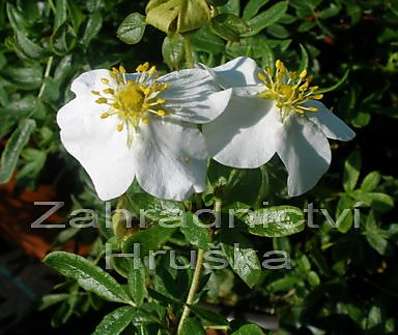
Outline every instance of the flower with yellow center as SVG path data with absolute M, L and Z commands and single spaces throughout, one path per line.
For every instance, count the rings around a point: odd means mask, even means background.
M 347 141 L 352 139 L 356 134 L 321 102 L 322 97 L 317 86 L 312 86 L 306 70 L 298 73 L 288 71 L 281 61 L 276 62 L 274 71 L 270 69 L 263 70 L 258 68 L 254 60 L 246 57 L 239 57 L 223 65 L 209 70 L 222 89 L 232 88 L 233 94 L 225 112 L 214 121 L 202 128 L 210 153 L 216 161 L 228 166 L 239 168 L 256 168 L 268 162 L 275 154 L 279 156 L 288 171 L 288 195 L 293 196 L 300 195 L 311 189 L 328 169 L 331 159 L 331 152 L 328 139 Z
M 179 71 L 160 76 L 154 67 L 146 63 L 137 67 L 136 73 L 127 73 L 123 67 L 111 70 L 93 70 L 82 74 L 72 82 L 71 89 L 77 96 L 58 111 L 57 117 L 62 142 L 67 151 L 79 161 L 90 176 L 100 199 L 107 200 L 118 197 L 127 190 L 135 178 L 144 191 L 160 198 L 179 200 L 184 200 L 194 192 L 202 192 L 205 186 L 208 154 L 203 136 L 195 125 L 212 121 L 223 112 L 231 96 L 231 90 L 221 90 L 207 70 L 193 69 Z

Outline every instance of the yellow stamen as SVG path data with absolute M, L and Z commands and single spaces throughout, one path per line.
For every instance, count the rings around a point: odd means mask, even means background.
M 159 116 L 162 117 L 163 117 L 167 115 L 169 113 L 165 110 L 161 110 L 163 109 L 159 110 L 155 113 Z
M 114 90 L 112 88 L 108 88 L 103 90 L 104 93 L 113 95 L 114 94 Z
M 112 87 L 106 87 L 101 92 L 97 91 L 92 91 L 93 95 L 99 96 L 95 101 L 100 104 L 108 104 L 109 110 L 100 114 L 100 119 L 105 119 L 109 117 L 117 117 L 119 120 L 116 127 L 117 132 L 127 131 L 127 145 L 131 145 L 136 131 L 140 124 L 149 124 L 153 116 L 163 117 L 171 113 L 161 107 L 167 100 L 159 97 L 159 93 L 167 89 L 169 84 L 156 81 L 157 75 L 157 71 L 155 66 L 150 66 L 148 62 L 137 67 L 137 71 L 139 75 L 137 80 L 127 80 L 125 75 L 126 71 L 124 67 L 114 68 L 110 72 L 110 76 L 114 81 Z M 102 77 L 101 82 L 105 84 L 109 84 L 110 80 Z
M 299 74 L 301 75 L 299 75 L 301 79 L 304 79 L 307 75 L 307 70 L 305 69 Z
M 148 62 L 145 63 L 140 65 L 136 68 L 136 71 L 140 73 L 148 71 L 149 67 L 150 66 Z
M 258 78 L 263 82 L 266 89 L 257 96 L 266 99 L 274 100 L 276 106 L 281 110 L 282 121 L 291 113 L 297 113 L 302 116 L 305 112 L 315 112 L 319 110 L 315 107 L 309 106 L 306 104 L 311 100 L 319 100 L 323 98 L 323 95 L 318 93 L 318 86 L 309 87 L 311 79 L 308 75 L 307 70 L 304 70 L 299 73 L 288 71 L 282 61 L 277 60 L 275 64 L 275 72 L 268 68 L 258 74 Z
M 99 104 L 103 104 L 107 103 L 107 99 L 103 97 L 99 97 L 101 98 L 98 98 L 95 102 Z

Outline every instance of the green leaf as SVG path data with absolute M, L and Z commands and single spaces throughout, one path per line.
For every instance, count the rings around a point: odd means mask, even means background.
M 93 335 L 117 335 L 121 334 L 124 329 L 131 323 L 136 316 L 136 312 L 133 308 L 126 306 L 118 308 L 113 311 L 104 317 L 104 318 L 96 328 Z
M 11 67 L 6 67 L 3 71 L 4 76 L 8 79 L 15 85 L 19 88 L 25 90 L 30 90 L 37 89 L 41 86 L 42 80 L 43 68 L 38 64 L 36 63 L 29 66 L 21 67 L 9 66 Z
M 56 0 L 55 16 L 54 21 L 54 32 L 64 23 L 66 22 L 67 18 L 67 8 L 68 4 L 67 0 Z
M 267 28 L 267 33 L 274 37 L 278 38 L 279 39 L 285 39 L 289 37 L 290 33 L 283 25 L 276 23 L 271 26 Z
M 184 323 L 181 330 L 181 335 L 203 335 L 205 334 L 205 330 L 204 329 L 198 320 L 194 318 L 187 318 L 184 322 Z
M 57 251 L 51 253 L 45 257 L 44 262 L 49 266 L 66 277 L 76 280 L 81 287 L 88 291 L 96 294 L 102 298 L 109 301 L 126 303 L 130 303 L 130 298 L 124 289 L 111 275 L 81 256 L 61 251 Z
M 212 31 L 220 37 L 228 41 L 230 41 L 234 42 L 239 41 L 240 35 L 239 31 L 231 24 L 229 22 L 234 15 L 230 14 L 222 14 L 213 18 L 211 21 L 210 28 L 211 26 Z M 241 20 L 237 17 L 234 17 L 239 20 Z
M 15 8 L 16 7 L 8 2 L 7 1 L 6 6 L 7 16 L 12 28 L 14 32 L 23 31 L 27 32 L 26 31 L 26 29 L 27 23 L 23 14 Z
M 147 253 L 151 250 L 157 250 L 168 241 L 173 234 L 177 228 L 167 227 L 163 227 L 158 225 L 147 229 L 140 231 L 126 240 L 123 245 L 123 250 L 126 252 L 132 252 L 134 244 L 139 244 L 142 257 L 147 256 Z
M 192 305 L 191 308 L 192 312 L 196 314 L 199 319 L 204 320 L 208 323 L 215 325 L 228 325 L 228 321 L 225 318 L 225 317 L 218 313 L 213 310 L 210 310 L 202 307 L 198 305 Z
M 209 25 L 207 25 L 192 33 L 192 43 L 194 48 L 198 50 L 205 51 L 209 53 L 218 54 L 223 53 L 225 45 L 224 41 L 210 30 Z
M 27 148 L 22 151 L 22 157 L 25 164 L 17 173 L 17 179 L 19 180 L 23 178 L 35 178 L 39 173 L 42 169 L 45 163 L 47 156 L 46 152 L 36 149 L 31 148 Z
M 278 292 L 287 291 L 293 288 L 299 283 L 301 282 L 301 279 L 296 275 L 288 275 L 284 277 L 276 280 L 275 280 L 267 286 L 268 290 L 273 293 Z
M 290 206 L 277 206 L 275 207 L 265 208 L 250 212 L 242 219 L 248 226 L 249 232 L 254 235 L 266 237 L 280 237 L 287 236 L 301 232 L 304 228 L 304 213 L 298 208 Z
M 234 272 L 238 274 L 241 279 L 251 288 L 259 282 L 262 276 L 262 270 L 260 262 L 252 245 L 248 239 L 239 233 L 232 231 L 226 231 L 221 234 L 221 246 L 227 260 Z
M 320 279 L 317 273 L 313 271 L 309 271 L 307 275 L 307 279 L 309 283 L 312 287 L 315 287 L 320 285 Z
M 135 44 L 140 42 L 144 34 L 146 25 L 145 18 L 142 14 L 138 13 L 132 13 L 126 17 L 122 22 L 119 27 L 117 31 L 117 37 L 125 43 L 130 44 Z
M 249 20 L 255 16 L 261 8 L 261 7 L 265 5 L 269 0 L 249 0 L 247 4 L 244 9 L 243 14 L 243 19 L 248 20 Z
M 148 194 L 144 193 L 128 193 L 129 204 L 131 207 L 137 214 L 141 215 L 141 211 L 144 217 L 156 222 L 162 220 L 162 222 L 174 222 L 180 219 L 184 211 L 183 205 L 175 201 L 158 199 Z
M 343 184 L 345 192 L 353 191 L 355 188 L 357 184 L 359 178 L 361 166 L 361 157 L 359 152 L 355 150 L 348 158 L 345 163 L 344 168 Z
M 381 255 L 385 255 L 387 251 L 388 245 L 388 241 L 387 239 L 389 234 L 385 231 L 380 228 L 377 224 L 373 213 L 371 212 L 368 216 L 364 227 L 364 231 L 366 238 L 371 246 Z
M 133 265 L 132 265 L 128 275 L 128 288 L 131 296 L 138 306 L 142 305 L 143 301 L 147 294 L 146 287 L 146 275 L 145 268 L 143 264 L 140 260 L 136 260 Z M 136 265 L 140 265 L 137 268 Z
M 198 218 L 197 216 L 191 213 L 186 213 L 184 218 L 183 225 L 179 228 L 184 235 L 187 240 L 193 245 L 199 248 L 206 250 L 209 248 L 211 242 L 208 229 L 204 225 Z
M 241 327 L 236 331 L 231 334 L 234 335 L 264 335 L 264 334 L 260 327 L 256 325 L 252 324 L 246 324 Z
M 24 32 L 19 31 L 17 32 L 16 33 L 16 40 L 17 44 L 25 55 L 30 58 L 34 59 L 38 59 L 44 56 L 44 49 L 29 39 Z
M 6 146 L 1 156 L 0 163 L 0 183 L 5 183 L 10 180 L 17 165 L 19 156 L 21 152 L 24 147 L 28 142 L 31 135 L 36 126 L 35 121 L 30 119 L 23 119 L 19 124 L 17 129 L 13 133 L 10 138 L 7 142 Z
M 179 69 L 180 65 L 184 60 L 184 38 L 181 34 L 175 33 L 171 33 L 164 39 L 162 47 L 162 52 L 163 58 L 166 64 L 172 69 Z
M 354 221 L 353 220 L 352 208 L 354 204 L 354 203 L 351 197 L 344 195 L 339 199 L 337 206 L 336 213 L 336 220 L 337 228 L 340 232 L 345 234 L 346 233 L 350 230 L 352 226 Z
M 81 41 L 82 44 L 86 47 L 88 46 L 92 39 L 96 37 L 101 29 L 103 21 L 102 14 L 98 11 L 89 16 L 83 37 Z
M 359 192 L 355 192 L 354 197 L 358 200 L 364 203 L 368 206 L 373 208 L 375 210 L 383 213 L 388 211 L 392 209 L 394 206 L 394 199 L 390 196 L 386 194 L 378 192 L 371 192 L 367 193 Z
M 267 10 L 254 17 L 248 21 L 248 24 L 251 29 L 250 33 L 246 34 L 246 36 L 252 36 L 257 34 L 264 29 L 271 26 L 284 16 L 287 10 L 288 6 L 288 1 L 282 1 L 275 4 Z
M 232 14 L 228 14 L 224 13 L 226 14 L 221 14 L 213 18 L 211 22 L 211 27 L 214 32 L 226 40 L 234 41 L 238 41 L 241 35 L 248 32 L 250 30 L 246 22 L 237 16 Z
M 46 295 L 41 298 L 40 305 L 38 306 L 38 310 L 41 311 L 46 309 L 54 305 L 64 301 L 67 299 L 68 299 L 69 295 L 66 293 L 62 293 L 60 294 L 50 294 Z
M 300 43 L 301 57 L 301 58 L 298 70 L 299 73 L 304 70 L 308 68 L 309 62 L 309 58 L 308 53 L 304 46 L 301 44 Z
M 364 192 L 371 192 L 375 190 L 378 185 L 380 181 L 381 177 L 380 173 L 378 171 L 374 171 L 370 173 L 364 178 L 364 179 L 360 187 L 360 190 Z

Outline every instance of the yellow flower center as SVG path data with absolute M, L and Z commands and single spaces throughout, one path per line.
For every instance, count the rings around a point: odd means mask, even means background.
M 92 91 L 92 94 L 98 96 L 95 103 L 108 105 L 108 109 L 99 116 L 104 119 L 115 115 L 120 121 L 116 128 L 120 132 L 126 128 L 128 133 L 128 145 L 132 144 L 133 135 L 141 124 L 147 124 L 151 121 L 151 116 L 160 117 L 166 116 L 169 113 L 162 107 L 166 100 L 158 97 L 159 94 L 168 88 L 168 84 L 156 82 L 157 72 L 155 66 L 150 67 L 148 62 L 137 67 L 138 77 L 134 80 L 127 80 L 124 67 L 119 67 L 119 69 L 113 68 L 110 74 L 114 81 L 112 88 L 110 85 L 110 80 L 102 77 L 101 82 L 108 87 L 100 91 Z
M 275 64 L 275 71 L 269 68 L 264 70 L 258 74 L 258 78 L 263 82 L 266 88 L 259 96 L 266 99 L 270 99 L 275 101 L 277 107 L 281 110 L 282 121 L 291 113 L 297 113 L 302 116 L 305 112 L 317 112 L 317 108 L 308 106 L 305 104 L 310 100 L 320 100 L 324 95 L 317 93 L 319 87 L 310 85 L 311 78 L 307 75 L 307 70 L 304 70 L 300 73 L 292 72 L 288 71 L 284 64 L 278 59 Z
M 135 115 L 135 114 L 139 115 L 142 114 L 143 104 L 145 100 L 145 94 L 142 88 L 134 82 L 130 80 L 127 84 L 114 94 L 115 104 L 119 106 L 121 111 L 127 114 Z

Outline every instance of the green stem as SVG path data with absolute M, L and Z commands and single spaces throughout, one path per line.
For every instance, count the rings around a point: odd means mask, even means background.
M 193 68 L 194 66 L 193 50 L 192 47 L 191 38 L 189 34 L 184 34 L 184 51 L 185 55 L 186 65 L 188 68 Z
M 45 80 L 48 76 L 49 77 L 53 61 L 53 56 L 50 56 L 47 62 L 47 63 L 44 75 L 43 81 L 38 94 L 38 98 L 41 98 L 44 92 L 44 91 L 46 84 Z
M 202 268 L 204 259 L 204 250 L 200 249 L 198 249 L 198 251 L 197 260 L 193 277 L 191 285 L 186 301 L 181 317 L 179 322 L 177 331 L 177 335 L 181 335 L 182 333 L 182 329 L 185 321 L 189 315 L 190 311 L 190 307 L 188 306 L 192 305 L 194 298 L 195 295 L 199 285 L 201 273 Z
M 198 253 L 197 258 L 195 269 L 191 284 L 186 301 L 177 329 L 177 335 L 181 335 L 183 326 L 185 321 L 188 317 L 190 313 L 190 305 L 192 305 L 195 295 L 198 289 L 204 260 L 205 251 L 201 249 L 198 249 Z M 221 199 L 216 199 L 214 206 L 214 215 L 218 218 L 221 211 L 222 203 Z

